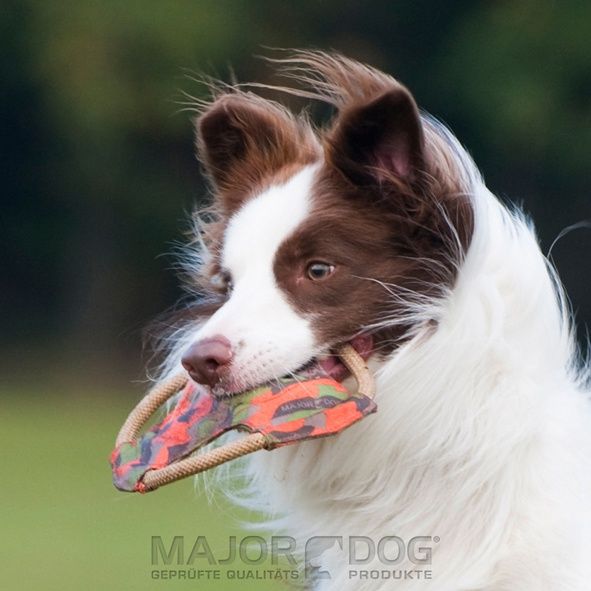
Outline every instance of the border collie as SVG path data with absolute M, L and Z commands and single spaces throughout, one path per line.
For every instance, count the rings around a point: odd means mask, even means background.
M 219 88 L 211 101 L 198 105 L 197 149 L 215 197 L 205 223 L 197 213 L 194 238 L 188 248 L 188 274 L 211 309 L 206 316 L 190 304 L 176 333 L 163 373 L 177 370 L 182 362 L 194 379 L 227 396 L 289 374 L 326 375 L 347 381 L 346 370 L 333 353 L 339 344 L 350 342 L 367 361 L 376 379 L 378 412 L 337 436 L 252 455 L 244 467 L 251 489 L 246 502 L 272 516 L 267 523 L 302 540 L 331 535 L 373 541 L 430 536 L 431 576 L 417 577 L 417 564 L 404 552 L 393 567 L 371 551 L 363 566 L 351 567 L 348 553 L 328 552 L 317 558 L 323 575 L 314 584 L 323 591 L 433 589 L 439 591 L 581 591 L 591 589 L 591 421 L 588 370 L 577 352 L 566 299 L 555 273 L 542 254 L 529 220 L 517 209 L 508 209 L 489 191 L 467 152 L 441 123 L 419 111 L 411 93 L 394 78 L 340 55 L 304 51 L 281 61 L 283 72 L 299 83 L 298 95 L 327 102 L 335 109 L 331 122 L 319 129 L 309 119 L 237 86 Z

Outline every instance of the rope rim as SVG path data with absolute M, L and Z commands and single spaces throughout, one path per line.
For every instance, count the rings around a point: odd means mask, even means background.
M 138 484 L 138 492 L 150 492 L 162 486 L 205 471 L 222 464 L 262 449 L 267 448 L 267 441 L 263 434 L 257 432 L 249 434 L 237 441 L 231 442 L 203 453 L 198 453 L 172 463 L 162 468 L 148 470 Z M 161 405 L 186 386 L 190 377 L 184 370 L 153 387 L 131 412 L 122 426 L 116 439 L 116 448 L 124 443 L 135 441 L 144 425 Z M 357 392 L 372 399 L 375 391 L 374 381 L 365 361 L 350 344 L 344 344 L 337 352 L 343 363 L 357 382 Z

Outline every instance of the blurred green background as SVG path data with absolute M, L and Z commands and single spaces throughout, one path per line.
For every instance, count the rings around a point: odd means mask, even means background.
M 3 481 L 1 490 L 0 587 L 4 589 L 195 589 L 195 582 L 160 582 L 150 579 L 150 536 L 206 535 L 223 547 L 228 534 L 239 532 L 230 508 L 209 507 L 188 481 L 144 497 L 126 496 L 112 490 L 106 461 L 118 426 L 143 389 L 142 327 L 181 296 L 168 254 L 182 235 L 186 214 L 206 193 L 193 152 L 191 115 L 180 110 L 181 90 L 198 95 L 204 91 L 186 72 L 202 71 L 228 79 L 232 69 L 240 81 L 274 82 L 271 69 L 253 55 L 269 52 L 262 46 L 333 48 L 393 73 L 413 90 L 421 106 L 448 123 L 472 153 L 494 191 L 522 204 L 534 217 L 545 252 L 563 228 L 591 218 L 591 50 L 591 4 L 587 1 L 391 1 L 302 0 L 290 3 L 267 0 L 79 1 L 4 0 L 0 9 L 0 89 L 2 186 L 0 216 L 1 282 L 0 393 Z M 563 237 L 552 252 L 577 314 L 581 342 L 591 318 L 590 262 L 591 232 L 582 228 Z M 198 583 L 202 589 L 282 589 L 280 583 Z

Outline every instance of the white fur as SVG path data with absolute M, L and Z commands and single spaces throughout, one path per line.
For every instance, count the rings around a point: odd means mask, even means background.
M 383 363 L 376 366 L 378 412 L 338 436 L 253 455 L 246 468 L 255 492 L 248 500 L 251 507 L 263 510 L 275 518 L 268 524 L 294 536 L 302 543 L 314 535 L 368 536 L 377 542 L 384 535 L 396 535 L 407 540 L 415 536 L 438 536 L 441 541 L 433 547 L 432 581 L 349 580 L 349 568 L 338 552 L 321 556 L 333 579 L 319 582 L 321 591 L 360 591 L 432 589 L 439 591 L 581 591 L 591 589 L 591 514 L 591 415 L 582 373 L 576 371 L 575 348 L 563 295 L 523 215 L 507 211 L 484 185 L 473 164 L 450 133 L 440 128 L 464 171 L 475 214 L 475 233 L 455 287 L 444 300 L 425 305 L 417 317 L 437 319 L 437 329 L 427 326 Z M 268 275 L 269 261 L 281 239 L 305 214 L 306 208 L 288 204 L 294 185 L 288 184 L 253 202 L 234 219 L 229 231 L 225 259 L 237 275 L 237 299 L 229 303 L 233 319 L 255 315 L 263 322 L 280 322 L 276 338 L 283 364 L 294 365 L 284 356 L 289 352 L 303 360 L 305 347 L 312 344 L 308 326 L 287 310 L 285 302 Z M 239 269 L 255 242 L 260 270 L 249 279 L 241 277 Z M 277 233 L 262 238 L 256 229 L 277 224 Z M 309 172 L 294 180 L 298 186 L 309 182 Z M 230 320 L 224 311 L 218 319 L 230 328 Z M 407 562 L 395 568 L 416 568 Z
M 233 383 L 237 389 L 244 389 L 284 375 L 308 361 L 316 346 L 309 320 L 296 313 L 275 281 L 273 266 L 276 251 L 286 238 L 304 221 L 309 211 L 310 191 L 316 170 L 316 166 L 308 166 L 282 185 L 274 186 L 247 202 L 230 220 L 224 238 L 222 265 L 232 276 L 233 289 L 229 300 L 191 338 L 195 340 L 222 335 L 231 341 L 233 352 L 231 370 Z

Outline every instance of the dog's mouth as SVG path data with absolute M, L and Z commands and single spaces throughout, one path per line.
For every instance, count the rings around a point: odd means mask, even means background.
M 220 382 L 210 388 L 212 392 L 217 397 L 231 396 L 236 395 L 257 387 L 272 383 L 312 380 L 322 378 L 328 378 L 340 382 L 346 379 L 351 373 L 340 359 L 338 353 L 339 345 L 327 351 L 312 358 L 298 368 L 278 378 L 258 382 L 254 380 L 248 383 L 233 381 L 230 376 L 223 376 Z M 341 345 L 348 344 L 353 347 L 363 360 L 367 360 L 374 352 L 374 338 L 370 335 L 366 334 L 357 336 Z
M 299 368 L 290 376 L 285 376 L 286 378 L 296 376 L 306 379 L 313 379 L 325 377 L 341 382 L 351 373 L 340 359 L 337 352 L 338 347 L 330 350 L 327 354 L 319 355 L 313 358 Z M 373 354 L 373 339 L 371 335 L 366 334 L 355 337 L 348 342 L 365 361 Z

